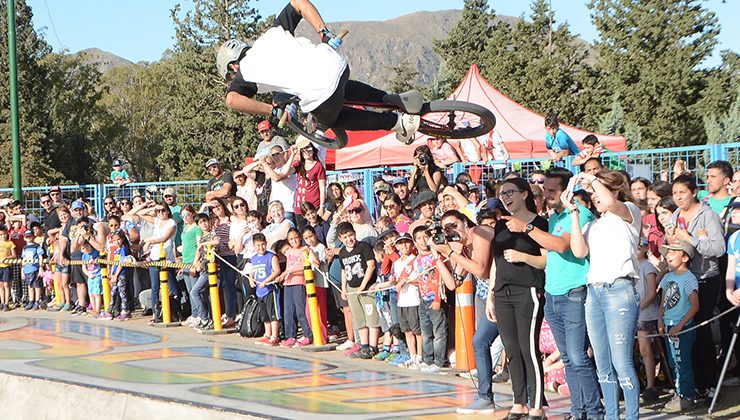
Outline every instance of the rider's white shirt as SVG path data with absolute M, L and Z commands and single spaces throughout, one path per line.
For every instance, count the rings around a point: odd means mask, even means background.
M 240 71 L 245 81 L 256 83 L 260 93 L 277 91 L 299 96 L 301 109 L 305 112 L 311 112 L 330 97 L 336 89 L 342 74 L 347 66 L 346 60 L 327 44 L 312 44 L 307 38 L 295 37 L 288 31 L 280 27 L 273 27 L 257 39 L 240 62 Z

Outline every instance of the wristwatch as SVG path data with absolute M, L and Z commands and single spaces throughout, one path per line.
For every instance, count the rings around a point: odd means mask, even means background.
M 528 234 L 534 229 L 534 227 L 531 223 L 526 225 L 523 233 Z

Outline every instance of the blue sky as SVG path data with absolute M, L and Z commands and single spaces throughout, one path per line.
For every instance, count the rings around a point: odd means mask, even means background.
M 132 61 L 156 61 L 173 43 L 174 30 L 170 17 L 170 9 L 179 2 L 185 10 L 192 8 L 192 1 L 150 0 L 131 0 L 123 1 L 101 0 L 26 0 L 34 12 L 34 26 L 38 29 L 44 28 L 45 38 L 57 52 L 63 48 L 73 52 L 94 46 Z M 313 0 L 326 21 L 358 21 L 387 20 L 416 11 L 458 9 L 463 7 L 463 0 L 371 0 Z M 715 49 L 715 55 L 703 65 L 712 67 L 720 62 L 719 50 L 730 49 L 740 53 L 740 25 L 736 24 L 740 16 L 740 0 L 702 0 L 705 6 L 717 14 L 722 28 L 719 45 Z M 592 42 L 598 35 L 590 20 L 590 14 L 586 0 L 551 0 L 557 21 L 568 21 L 571 31 Z M 518 16 L 529 14 L 529 2 L 524 0 L 489 0 L 489 5 L 502 15 Z M 265 15 L 280 12 L 286 0 L 263 0 L 251 3 Z

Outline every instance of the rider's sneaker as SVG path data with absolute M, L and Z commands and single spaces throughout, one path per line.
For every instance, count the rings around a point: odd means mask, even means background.
M 412 90 L 399 94 L 385 94 L 382 101 L 397 106 L 403 111 L 412 114 L 417 114 L 421 111 L 424 101 L 423 95 L 417 90 Z
M 415 134 L 420 125 L 420 117 L 421 116 L 403 113 L 399 113 L 397 122 L 393 129 L 396 133 L 396 139 L 406 144 L 410 144 L 413 142 Z

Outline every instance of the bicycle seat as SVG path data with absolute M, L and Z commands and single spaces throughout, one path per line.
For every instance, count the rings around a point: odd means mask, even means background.
M 417 90 L 411 90 L 400 94 L 386 94 L 383 98 L 383 102 L 393 105 L 397 107 L 404 112 L 411 114 L 418 114 L 421 110 L 424 100 L 422 94 Z

